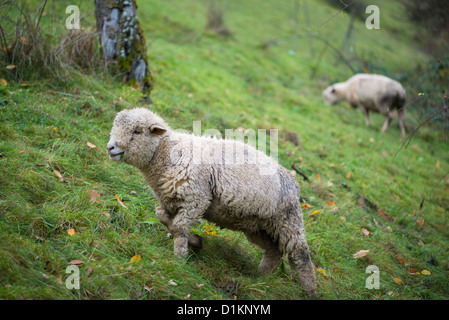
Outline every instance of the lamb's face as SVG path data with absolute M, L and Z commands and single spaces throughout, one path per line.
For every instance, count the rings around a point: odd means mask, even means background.
M 333 105 L 341 100 L 339 95 L 338 94 L 337 89 L 338 91 L 338 86 L 334 85 L 325 89 L 322 94 L 326 105 Z
M 168 128 L 161 118 L 144 108 L 137 108 L 130 110 L 124 110 L 118 113 L 114 121 L 113 127 L 110 134 L 110 141 L 108 142 L 107 149 L 110 159 L 117 161 L 122 160 L 131 165 L 141 168 L 151 160 L 160 140 L 161 136 L 166 132 Z

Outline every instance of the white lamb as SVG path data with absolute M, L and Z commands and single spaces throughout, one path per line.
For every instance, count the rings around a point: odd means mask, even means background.
M 405 139 L 405 129 L 404 125 L 405 111 L 405 91 L 400 83 L 385 76 L 373 74 L 356 74 L 344 82 L 334 84 L 323 91 L 323 96 L 326 104 L 332 105 L 342 100 L 346 100 L 354 108 L 359 107 L 364 114 L 366 125 L 370 126 L 369 115 L 369 111 L 379 112 L 387 118 L 382 128 L 382 132 L 386 132 L 392 119 L 391 113 L 395 110 L 397 110 L 401 134 L 401 139 Z
M 145 180 L 150 186 L 161 205 L 156 210 L 156 215 L 174 236 L 174 252 L 185 258 L 188 254 L 188 245 L 201 247 L 201 238 L 190 234 L 190 230 L 200 218 L 205 218 L 221 227 L 244 232 L 249 240 L 263 249 L 263 256 L 257 271 L 261 273 L 267 273 L 276 269 L 285 253 L 292 268 L 297 271 L 303 288 L 310 297 L 315 298 L 317 293 L 315 270 L 309 255 L 299 198 L 299 188 L 291 173 L 265 154 L 251 146 L 235 140 L 207 138 L 174 131 L 157 115 L 144 108 L 137 108 L 130 110 L 124 110 L 116 115 L 107 148 L 110 158 L 117 161 L 121 160 L 140 169 Z

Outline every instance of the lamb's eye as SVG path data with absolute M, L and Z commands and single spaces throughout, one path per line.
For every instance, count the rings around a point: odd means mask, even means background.
M 138 135 L 142 133 L 142 131 L 137 129 L 135 130 L 134 130 L 133 134 L 134 134 Z

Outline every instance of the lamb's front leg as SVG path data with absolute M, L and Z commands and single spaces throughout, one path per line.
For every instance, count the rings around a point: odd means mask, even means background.
M 362 105 L 359 105 L 360 110 L 361 109 L 365 119 L 365 122 L 366 126 L 370 126 L 369 114 L 369 110 Z
M 172 229 L 175 237 L 174 244 L 174 249 L 175 253 L 181 257 L 186 258 L 188 255 L 188 249 L 189 237 L 191 236 L 189 232 L 196 222 L 202 217 L 208 206 L 208 204 L 189 202 L 179 209 L 176 215 L 173 220 L 172 225 Z
M 164 224 L 172 234 L 174 234 L 173 225 L 173 223 L 168 214 L 162 207 L 157 207 L 156 210 L 156 215 L 160 222 Z M 193 247 L 198 248 L 202 248 L 202 237 L 195 235 L 189 234 L 188 239 L 188 244 Z

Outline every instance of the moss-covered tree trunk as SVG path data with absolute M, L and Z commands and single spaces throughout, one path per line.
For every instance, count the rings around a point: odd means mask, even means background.
M 131 83 L 139 84 L 142 90 L 147 93 L 151 91 L 153 84 L 150 67 L 146 51 L 145 38 L 136 13 L 137 6 L 135 0 L 95 0 L 95 13 L 97 24 L 97 30 L 99 34 L 100 42 L 102 48 L 103 56 L 110 61 L 116 61 L 117 68 L 119 72 L 125 75 L 125 80 Z

